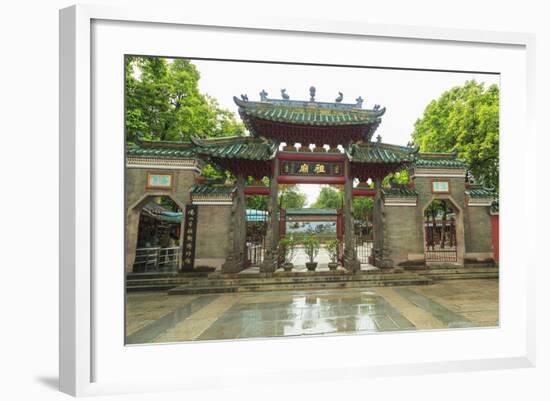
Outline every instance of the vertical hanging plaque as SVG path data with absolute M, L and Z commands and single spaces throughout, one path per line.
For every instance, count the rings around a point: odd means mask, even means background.
M 198 209 L 198 205 L 187 204 L 185 210 L 185 216 L 183 238 L 183 257 L 182 270 L 193 270 L 194 267 L 196 236 L 197 227 Z

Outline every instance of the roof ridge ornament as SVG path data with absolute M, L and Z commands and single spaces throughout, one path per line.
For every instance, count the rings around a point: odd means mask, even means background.
M 244 101 L 249 101 L 247 94 L 241 94 L 241 99 Z
M 268 94 L 265 90 L 266 89 L 261 89 L 263 90 L 259 93 L 261 101 L 264 102 L 268 100 L 267 98 Z
M 336 97 L 335 102 L 340 103 L 343 101 L 343 93 L 339 91 L 338 94 L 339 94 L 337 98 Z
M 314 102 L 315 100 L 316 88 L 313 86 L 311 86 L 309 90 L 310 94 L 310 102 Z
M 289 96 L 286 92 L 286 88 L 282 88 L 284 89 L 281 89 L 281 97 L 285 100 L 289 100 Z
M 362 108 L 362 103 L 363 105 L 364 99 L 360 96 L 354 100 L 356 100 L 356 107 L 358 108 Z

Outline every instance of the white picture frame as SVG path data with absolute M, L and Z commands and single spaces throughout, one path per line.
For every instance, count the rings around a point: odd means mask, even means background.
M 510 183 L 521 182 L 534 188 L 534 177 L 524 172 L 535 170 L 535 158 L 512 144 L 512 133 L 523 132 L 522 140 L 527 146 L 536 142 L 532 128 L 534 104 L 534 36 L 527 34 L 427 28 L 423 27 L 376 25 L 361 22 L 266 18 L 217 18 L 200 15 L 185 15 L 165 9 L 78 5 L 60 11 L 60 390 L 69 394 L 84 395 L 187 389 L 205 389 L 212 386 L 245 385 L 251 379 L 257 384 L 297 379 L 313 381 L 354 377 L 359 380 L 365 377 L 534 366 L 535 356 L 534 323 L 534 252 L 521 255 L 514 251 L 522 246 L 527 250 L 532 246 L 518 236 L 518 230 L 508 230 L 524 221 L 534 224 L 533 209 L 525 206 L 527 201 Z M 299 41 L 339 40 L 343 48 L 330 55 L 318 55 L 318 63 L 347 54 L 364 63 L 358 54 L 348 52 L 360 46 L 389 47 L 407 45 L 403 53 L 378 52 L 378 58 L 370 63 L 390 67 L 454 70 L 498 71 L 501 75 L 501 172 L 506 178 L 501 185 L 501 327 L 494 329 L 471 329 L 374 335 L 353 335 L 284 339 L 210 342 L 126 347 L 120 334 L 124 308 L 123 265 L 115 262 L 122 256 L 119 237 L 106 239 L 105 221 L 111 221 L 115 237 L 124 227 L 120 196 L 123 171 L 123 135 L 117 136 L 122 122 L 122 71 L 119 56 L 123 53 L 179 56 L 176 43 L 157 40 L 172 30 L 179 29 L 186 35 L 204 35 L 203 50 L 207 55 L 211 41 L 207 36 L 221 33 L 246 42 L 259 37 L 268 42 L 292 40 L 287 57 L 291 58 Z M 139 365 L 157 367 L 156 374 L 141 376 Z M 110 201 L 117 206 L 112 208 L 106 202 L 106 190 L 118 186 Z M 101 98 L 107 89 L 121 91 L 113 99 Z M 176 363 L 183 356 L 193 363 L 193 369 Z M 231 40 L 215 56 L 231 51 Z M 260 59 L 269 59 L 270 53 L 256 55 Z M 295 357 L 293 364 L 285 363 L 290 355 Z M 105 258 L 110 256 L 114 262 L 109 266 Z M 453 55 L 442 56 L 451 47 Z M 391 343 L 392 353 L 383 352 Z M 106 310 L 106 300 L 110 303 L 112 311 Z M 270 45 L 271 58 L 277 51 Z M 509 162 L 513 153 L 515 164 Z

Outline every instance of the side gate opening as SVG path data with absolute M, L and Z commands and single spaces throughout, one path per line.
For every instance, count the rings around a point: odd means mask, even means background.
M 178 205 L 168 196 L 149 197 L 146 202 L 140 208 L 137 242 L 133 267 L 133 272 L 172 272 L 177 271 L 181 266 L 181 256 L 180 242 L 182 218 L 182 211 Z
M 426 209 L 424 215 L 425 253 L 426 263 L 453 263 L 457 262 L 457 246 L 456 223 L 456 213 L 450 202 L 443 200 L 434 200 Z
M 372 216 L 372 213 L 366 213 L 364 215 L 354 219 L 354 242 L 357 258 L 361 264 L 369 264 L 374 265 L 374 255 L 373 250 L 374 232 Z
M 269 215 L 268 211 L 253 209 L 246 209 L 246 256 L 245 267 L 255 266 L 259 266 L 264 259 L 266 247 L 266 239 Z

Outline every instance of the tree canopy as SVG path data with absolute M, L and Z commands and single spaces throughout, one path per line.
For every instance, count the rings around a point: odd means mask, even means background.
M 138 133 L 145 139 L 152 140 L 180 141 L 187 140 L 192 136 L 203 137 L 212 137 L 236 135 L 243 135 L 245 131 L 243 124 L 237 121 L 233 113 L 220 107 L 216 100 L 206 94 L 200 93 L 198 83 L 200 78 L 200 74 L 195 65 L 186 59 L 175 59 L 169 62 L 166 58 L 139 56 L 127 56 L 125 60 L 126 88 L 125 96 L 126 104 L 126 140 L 131 143 Z
M 297 185 L 285 185 L 279 187 L 279 203 L 280 207 L 285 209 L 292 208 L 303 208 L 306 202 L 306 195 L 300 191 Z
M 289 185 L 285 184 L 279 186 L 278 201 L 279 199 L 279 207 L 284 209 L 291 208 L 303 208 L 306 201 L 306 195 L 298 189 L 298 185 Z M 246 205 L 248 209 L 264 210 L 268 210 L 269 196 L 261 195 L 254 195 L 252 196 L 248 196 L 246 200 Z
M 337 209 L 343 207 L 343 188 L 336 188 L 328 186 L 323 186 L 316 200 L 311 206 L 311 208 L 322 208 Z M 371 197 L 357 196 L 353 198 L 353 214 L 356 219 L 364 219 L 368 212 L 372 211 L 373 207 L 373 201 Z
M 328 186 L 323 186 L 316 200 L 311 206 L 311 208 L 323 208 L 332 209 L 341 208 L 343 200 L 342 193 L 341 191 L 332 187 Z
M 437 100 L 433 100 L 426 108 L 422 117 L 416 121 L 412 137 L 415 145 L 419 146 L 421 152 L 452 152 L 456 151 L 459 157 L 466 161 L 470 170 L 479 183 L 498 190 L 499 174 L 499 89 L 497 85 L 492 85 L 487 88 L 481 83 L 471 80 L 460 86 L 455 87 L 443 93 Z

